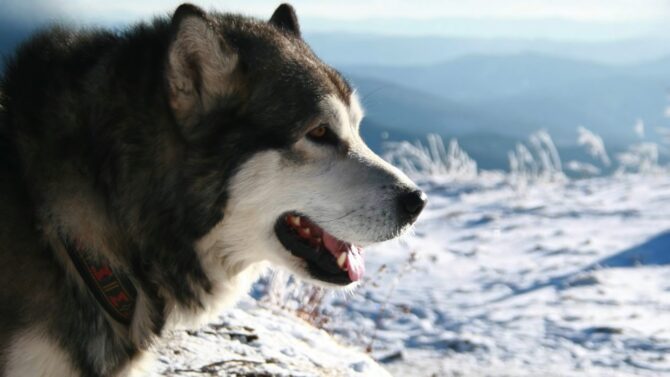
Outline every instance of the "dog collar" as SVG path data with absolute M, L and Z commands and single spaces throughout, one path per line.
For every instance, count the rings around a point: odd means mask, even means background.
M 60 237 L 75 267 L 98 302 L 112 318 L 125 325 L 130 325 L 135 306 L 137 291 L 127 275 L 117 270 L 113 271 L 105 257 L 99 256 L 93 257 L 91 251 L 84 248 L 82 244 L 61 234 Z

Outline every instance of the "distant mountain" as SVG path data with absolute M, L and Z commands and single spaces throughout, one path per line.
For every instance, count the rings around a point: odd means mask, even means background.
M 571 144 L 575 142 L 577 125 L 584 126 L 601 135 L 608 144 L 625 145 L 637 140 L 633 125 L 640 118 L 647 124 L 647 137 L 658 142 L 660 138 L 655 129 L 660 126 L 670 126 L 670 120 L 664 117 L 663 110 L 667 103 L 666 96 L 667 90 L 670 86 L 670 78 L 666 79 L 649 78 L 629 76 L 613 76 L 578 82 L 572 82 L 556 87 L 551 90 L 532 90 L 514 96 L 467 102 L 470 107 L 484 109 L 489 116 L 499 119 L 520 119 L 523 124 L 534 124 L 538 128 L 547 128 L 558 144 Z M 518 133 L 523 134 L 527 131 L 517 127 Z M 510 134 L 514 134 L 515 129 L 510 129 Z
M 632 127 L 639 118 L 646 123 L 647 140 L 660 141 L 657 128 L 670 126 L 670 120 L 664 116 L 670 84 L 670 58 L 632 65 L 612 66 L 528 53 L 502 56 L 470 56 L 435 65 L 407 67 L 345 67 L 341 69 L 359 89 L 367 114 L 362 130 L 363 135 L 374 150 L 379 150 L 385 140 L 423 140 L 426 133 L 438 133 L 446 139 L 456 137 L 463 148 L 485 169 L 503 169 L 507 167 L 507 152 L 513 149 L 516 143 L 526 141 L 529 134 L 539 129 L 547 129 L 554 139 L 564 160 L 577 159 L 589 162 L 589 157 L 576 142 L 578 125 L 584 126 L 601 135 L 612 155 L 639 140 Z
M 444 130 L 441 132 L 433 132 L 442 136 L 445 144 L 450 140 L 456 138 L 459 144 L 470 156 L 476 160 L 479 167 L 485 169 L 499 169 L 503 170 L 508 168 L 507 152 L 514 149 L 519 140 L 517 139 L 498 134 L 474 131 L 468 134 L 456 135 Z M 419 141 L 425 144 L 426 139 L 425 134 L 404 130 L 393 129 L 378 123 L 368 117 L 365 118 L 361 127 L 361 135 L 370 148 L 379 153 L 384 151 L 384 143 L 390 141 L 407 141 L 412 142 Z
M 532 124 L 508 117 L 497 119 L 483 112 L 461 105 L 409 88 L 373 79 L 350 76 L 349 78 L 359 92 L 366 114 L 361 127 L 361 135 L 368 145 L 377 152 L 382 152 L 384 143 L 388 141 L 425 141 L 425 136 L 429 133 L 439 134 L 446 141 L 456 138 L 464 149 L 477 161 L 480 167 L 488 169 L 507 169 L 507 152 L 513 149 L 517 142 L 525 139 L 528 134 L 539 129 Z M 507 131 L 515 128 L 524 130 L 512 135 Z
M 419 98 L 410 93 L 420 91 L 430 98 L 431 107 L 441 114 L 439 120 L 428 113 L 421 119 L 429 124 L 444 128 L 444 133 L 485 132 L 517 138 L 522 137 L 539 128 L 547 128 L 560 144 L 575 144 L 577 126 L 582 125 L 601 134 L 606 142 L 625 145 L 635 140 L 633 125 L 637 119 L 643 119 L 648 124 L 648 135 L 653 139 L 658 137 L 654 130 L 659 126 L 670 125 L 670 119 L 664 118 L 663 111 L 667 104 L 667 95 L 670 88 L 670 57 L 658 61 L 622 66 L 611 66 L 531 53 L 496 56 L 479 55 L 460 58 L 437 65 L 404 67 L 373 66 L 342 67 L 342 71 L 356 82 L 356 78 L 375 79 L 379 88 L 373 96 L 385 97 L 393 96 L 396 101 L 407 103 L 411 100 L 400 101 L 402 97 Z M 400 104 L 386 110 L 379 106 L 368 112 L 373 116 L 387 111 L 400 112 L 405 110 Z M 403 115 L 394 115 L 394 119 L 404 121 Z M 405 123 L 412 129 L 423 127 Z M 385 87 L 394 88 L 387 93 Z M 462 123 L 466 129 L 457 128 Z M 383 82 L 391 83 L 384 87 Z
M 622 77 L 637 77 L 664 80 L 670 79 L 670 55 L 653 61 L 621 66 L 615 66 L 534 53 L 522 53 L 507 55 L 470 55 L 438 64 L 402 67 L 386 66 L 341 66 L 342 71 L 348 74 L 365 77 L 371 77 L 401 85 L 407 85 L 443 98 L 468 100 L 472 99 L 509 96 L 531 91 L 549 91 L 570 85 L 577 85 L 588 81 Z
M 522 53 L 509 55 L 472 55 L 455 59 L 441 64 L 405 67 L 379 66 L 354 66 L 342 68 L 345 73 L 358 76 L 374 78 L 422 90 L 428 93 L 453 100 L 466 100 L 517 95 L 529 91 L 543 91 L 568 83 L 601 78 L 609 76 L 616 72 L 616 68 L 595 63 L 578 61 L 534 53 Z
M 370 120 L 389 129 L 408 132 L 412 134 L 424 134 L 432 132 L 460 135 L 486 128 L 497 120 L 466 106 L 411 88 L 379 80 L 352 75 L 348 75 L 349 80 L 352 81 L 358 92 L 367 115 Z
M 632 72 L 638 75 L 643 76 L 651 76 L 670 77 L 670 56 L 666 56 L 656 60 L 635 65 L 630 67 Z
M 531 53 L 561 57 L 569 59 L 616 65 L 638 63 L 655 60 L 670 55 L 670 38 L 644 38 L 597 42 L 576 42 L 542 39 L 476 38 L 462 38 L 415 36 L 333 33 L 307 33 L 306 39 L 321 58 L 331 64 L 338 66 L 363 65 L 386 66 L 411 66 L 436 64 L 470 55 L 503 55 Z
M 439 134 L 447 141 L 452 138 L 457 138 L 459 142 L 474 159 L 483 167 L 489 169 L 507 169 L 507 152 L 513 149 L 516 143 L 527 135 L 515 137 L 489 130 L 498 126 L 502 130 L 521 123 L 508 118 L 504 121 L 488 117 L 470 108 L 409 88 L 373 79 L 351 76 L 349 78 L 357 89 L 366 112 L 361 129 L 361 135 L 368 145 L 377 152 L 382 152 L 384 143 L 390 141 L 425 141 L 425 136 L 429 133 Z M 526 128 L 531 131 L 535 130 L 529 123 Z

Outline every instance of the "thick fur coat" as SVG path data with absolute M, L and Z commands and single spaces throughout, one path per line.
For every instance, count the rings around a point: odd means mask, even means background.
M 362 246 L 397 236 L 415 220 L 426 199 L 406 177 L 373 154 L 357 135 L 362 112 L 351 86 L 333 69 L 320 61 L 302 39 L 294 10 L 288 5 L 279 6 L 269 22 L 227 14 L 208 14 L 193 5 L 181 5 L 172 16 L 137 25 L 128 31 L 79 30 L 57 27 L 40 32 L 23 44 L 7 62 L 0 88 L 0 302 L 0 376 L 131 376 L 147 349 L 167 327 L 213 314 L 244 292 L 267 264 L 282 266 L 311 281 L 329 285 L 351 284 L 344 271 L 330 272 L 319 266 L 332 266 L 289 250 L 276 236 L 278 220 L 291 211 L 306 215 L 339 239 Z M 126 326 L 115 321 L 101 307 L 74 267 L 63 245 L 63 235 L 83 245 L 94 257 L 127 274 L 139 293 L 131 324 Z

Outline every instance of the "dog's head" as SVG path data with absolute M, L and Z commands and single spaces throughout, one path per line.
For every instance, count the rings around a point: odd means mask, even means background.
M 362 247 L 396 237 L 411 226 L 425 205 L 426 197 L 405 175 L 373 153 L 359 136 L 359 126 L 363 115 L 357 95 L 339 73 L 319 60 L 301 37 L 297 18 L 291 6 L 282 4 L 267 22 L 226 15 L 207 14 L 192 5 L 183 5 L 175 12 L 172 23 L 173 35 L 166 67 L 166 79 L 170 107 L 187 140 L 198 148 L 208 147 L 207 158 L 216 155 L 222 165 L 229 166 L 224 188 L 223 220 L 200 241 L 199 247 L 209 253 L 218 253 L 230 263 L 247 264 L 263 260 L 284 266 L 305 279 L 330 285 L 347 285 L 360 279 L 364 270 Z M 212 170 L 211 175 L 223 174 Z

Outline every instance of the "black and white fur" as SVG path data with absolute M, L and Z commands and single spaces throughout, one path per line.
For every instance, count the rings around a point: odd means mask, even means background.
M 307 271 L 304 261 L 288 252 L 277 239 L 273 226 L 286 211 L 300 211 L 338 238 L 362 246 L 396 237 L 411 225 L 418 213 L 406 214 L 398 205 L 400 195 L 419 195 L 416 187 L 408 178 L 371 152 L 360 138 L 358 128 L 363 114 L 356 94 L 337 72 L 320 61 L 302 39 L 293 7 L 281 4 L 268 22 L 229 14 L 209 13 L 185 3 L 172 16 L 139 25 L 123 33 L 55 27 L 32 36 L 7 62 L 0 88 L 0 376 L 142 376 L 142 362 L 149 348 L 167 327 L 195 323 L 234 303 L 267 265 L 285 267 L 297 275 L 320 284 L 330 285 Z M 129 328 L 114 321 L 98 304 L 69 260 L 58 234 L 75 238 L 118 270 L 127 272 L 138 291 L 138 302 Z M 318 125 L 327 125 L 329 134 L 325 141 L 314 141 L 305 135 Z

